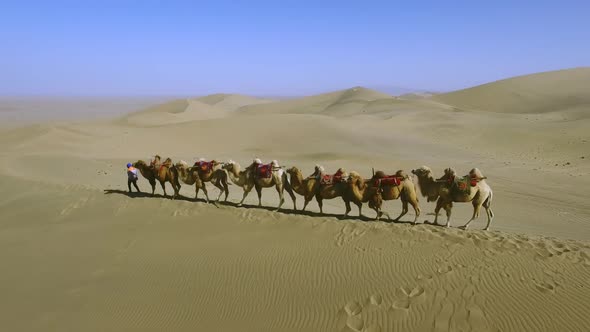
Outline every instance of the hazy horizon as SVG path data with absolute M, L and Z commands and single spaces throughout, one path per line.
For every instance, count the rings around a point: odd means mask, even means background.
M 238 93 L 246 95 L 296 97 L 361 86 L 393 94 L 421 91 L 447 92 L 515 76 L 590 65 L 590 26 L 584 16 L 590 5 L 582 1 L 544 4 L 526 1 L 516 4 L 506 1 L 483 4 L 458 1 L 452 6 L 431 1 L 414 4 L 394 5 L 384 2 L 345 4 L 328 1 L 321 4 L 306 1 L 279 5 L 266 1 L 238 5 L 220 2 L 196 5 L 181 0 L 160 5 L 150 2 L 83 4 L 71 1 L 45 2 L 23 1 L 2 6 L 0 37 L 6 51 L 0 57 L 0 71 L 4 77 L 0 84 L 0 96 L 195 96 L 216 93 Z

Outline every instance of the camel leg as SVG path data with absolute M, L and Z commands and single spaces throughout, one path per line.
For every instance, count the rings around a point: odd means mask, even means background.
M 204 182 L 202 187 L 203 188 L 201 188 L 205 195 L 206 199 L 206 203 L 209 203 L 209 199 L 208 194 L 205 183 Z
M 489 231 L 490 225 L 493 219 L 494 215 L 492 210 L 490 206 L 486 207 L 484 205 L 484 207 L 486 211 L 487 217 L 488 217 L 486 226 L 484 230 L 487 231 Z
M 355 202 L 356 206 L 357 205 L 359 212 L 359 218 L 361 218 L 365 216 L 362 213 L 362 202 Z
M 280 202 L 276 210 L 277 211 L 279 211 L 282 206 L 283 205 L 285 200 L 284 197 L 284 188 L 282 184 L 277 184 L 276 187 L 276 189 L 278 193 L 280 198 Z
M 303 210 L 301 211 L 305 211 L 305 208 L 307 208 L 307 204 L 309 204 L 313 198 L 313 196 L 307 195 L 306 197 L 305 195 L 303 199 L 306 201 L 303 203 Z
M 195 201 L 197 200 L 199 192 L 199 188 L 197 184 L 195 184 Z
M 253 187 L 253 185 L 249 185 L 244 187 L 243 188 L 244 191 L 242 200 L 239 202 L 237 206 L 242 206 L 245 199 Z
M 409 202 L 412 206 L 415 212 L 415 218 L 413 222 L 413 223 L 415 226 L 420 215 L 421 211 L 417 200 L 410 200 L 410 202 Z
M 443 206 L 443 202 L 442 198 L 439 198 L 437 201 L 434 213 L 435 213 L 435 217 L 434 222 L 435 225 L 438 225 L 437 218 L 438 220 L 439 213 L 441 209 Z
M 376 207 L 374 207 L 374 211 L 375 210 L 377 214 L 375 219 L 376 221 L 380 221 L 381 217 L 383 214 L 383 213 L 380 208 Z
M 228 184 L 227 179 L 223 181 L 224 190 L 225 194 L 224 201 L 227 202 L 229 193 Z
M 319 208 L 320 210 L 320 214 L 323 214 L 323 199 L 320 194 L 316 195 L 316 200 L 318 203 Z
M 472 203 L 473 205 L 473 214 L 471 218 L 462 228 L 466 230 L 469 226 L 471 222 L 479 217 L 481 206 L 482 204 L 474 200 Z
M 164 192 L 164 197 L 168 197 L 166 192 L 165 183 L 166 182 L 162 182 L 160 181 L 161 186 Z
M 152 196 L 154 196 L 155 192 L 156 183 L 155 180 L 150 180 L 149 182 L 152 188 Z
M 401 199 L 402 201 L 402 210 L 400 214 L 394 221 L 397 222 L 407 213 L 409 209 L 408 207 L 408 203 L 406 199 L 402 197 Z
M 345 204 L 346 211 L 345 212 L 344 217 L 348 217 L 349 213 L 351 212 L 351 208 L 350 201 L 345 199 L 343 199 Z
M 173 199 L 176 199 L 179 195 L 180 187 L 173 182 L 171 182 L 171 183 L 173 187 L 174 194 Z
M 494 214 L 491 208 L 492 195 L 491 191 L 490 194 L 486 200 L 484 201 L 483 205 L 486 211 L 487 215 L 488 218 L 487 223 L 485 230 L 486 231 L 488 231 L 490 227 L 490 225 L 493 219 L 494 215 Z
M 295 211 L 297 210 L 296 205 L 296 197 L 290 183 L 289 182 L 286 175 L 285 173 L 281 182 L 284 190 L 286 190 L 293 202 L 293 208 Z
M 292 199 L 293 203 L 293 208 L 296 212 L 297 209 L 296 204 L 296 197 L 292 189 L 287 189 L 287 191 L 289 195 Z
M 218 181 L 214 183 L 214 186 L 218 188 L 220 191 L 216 201 L 219 202 L 221 197 L 224 192 L 224 189 L 221 183 L 219 182 L 221 181 Z
M 446 226 L 448 229 L 450 226 L 450 222 L 452 206 L 452 202 L 448 202 L 450 203 L 446 204 L 444 208 L 446 212 L 447 217 L 447 221 Z
M 260 207 L 262 206 L 261 201 L 262 192 L 262 188 L 257 185 L 256 184 L 255 189 L 257 193 L 259 202 L 258 206 Z

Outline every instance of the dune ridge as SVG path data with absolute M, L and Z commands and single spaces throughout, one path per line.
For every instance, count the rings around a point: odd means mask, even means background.
M 506 113 L 542 113 L 562 111 L 573 112 L 579 117 L 587 118 L 588 114 L 587 110 L 590 106 L 590 96 L 587 88 L 590 84 L 590 67 L 583 67 L 564 70 L 554 71 L 521 76 L 498 81 L 466 89 L 433 96 L 432 99 L 462 109 Z

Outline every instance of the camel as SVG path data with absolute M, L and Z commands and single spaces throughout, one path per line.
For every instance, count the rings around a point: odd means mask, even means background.
M 174 191 L 173 199 L 175 199 L 179 194 L 181 186 L 178 180 L 178 171 L 172 163 L 172 159 L 168 158 L 162 163 L 160 161 L 161 157 L 157 154 L 149 167 L 144 161 L 140 160 L 133 164 L 133 166 L 139 169 L 142 175 L 149 181 L 152 186 L 152 196 L 155 191 L 155 180 L 159 181 L 164 192 L 164 196 L 167 197 L 165 182 L 170 182 Z
M 152 196 L 154 196 L 156 184 L 156 177 L 155 172 L 153 167 L 147 165 L 147 163 L 142 160 L 139 160 L 131 165 L 136 168 L 139 169 L 140 172 L 145 179 L 147 179 L 150 184 L 152 188 Z
M 421 211 L 418 202 L 418 198 L 414 184 L 409 176 L 400 170 L 391 176 L 387 176 L 384 172 L 380 171 L 375 172 L 372 178 L 368 180 L 363 179 L 357 172 L 351 172 L 349 183 L 353 199 L 356 204 L 369 203 L 369 207 L 374 209 L 377 214 L 376 220 L 380 220 L 382 215 L 386 215 L 388 219 L 391 219 L 388 213 L 381 210 L 383 200 L 392 200 L 401 199 L 402 203 L 402 210 L 400 214 L 394 221 L 399 221 L 408 211 L 408 204 L 411 204 L 415 212 L 415 216 L 413 224 L 416 224 Z
M 419 186 L 423 196 L 425 196 L 429 202 L 436 200 L 435 217 L 434 223 L 437 224 L 438 214 L 441 208 L 445 209 L 447 217 L 446 227 L 450 227 L 450 223 L 452 204 L 454 202 L 462 203 L 467 202 L 471 202 L 473 206 L 473 214 L 470 220 L 460 228 L 467 229 L 472 221 L 479 217 L 481 206 L 485 208 L 487 216 L 487 224 L 484 230 L 488 231 L 494 216 L 491 206 L 493 195 L 492 188 L 486 183 L 485 178 L 479 169 L 474 168 L 470 171 L 468 180 L 470 183 L 463 182 L 463 188 L 455 186 L 456 172 L 452 169 L 447 167 L 442 178 L 434 179 L 431 169 L 426 166 L 423 166 L 411 172 L 417 176 Z
M 293 190 L 300 195 L 304 196 L 304 203 L 303 210 L 305 210 L 307 206 L 314 196 L 315 197 L 320 209 L 320 213 L 323 213 L 323 199 L 332 199 L 338 197 L 342 197 L 345 203 L 346 209 L 345 216 L 348 216 L 351 210 L 349 197 L 347 194 L 347 187 L 345 182 L 338 182 L 331 184 L 322 184 L 320 180 L 323 172 L 323 167 L 319 166 L 316 166 L 316 173 L 304 179 L 300 170 L 296 167 L 292 167 L 286 170 L 290 177 L 290 183 Z M 338 169 L 344 179 L 348 177 L 347 173 L 342 169 Z
M 275 187 L 280 197 L 280 201 L 276 211 L 280 209 L 284 203 L 284 190 L 286 189 L 293 201 L 294 206 L 294 210 L 296 210 L 295 200 L 296 199 L 290 185 L 286 174 L 283 169 L 279 166 L 277 161 L 273 160 L 270 165 L 271 177 L 251 177 L 248 170 L 242 170 L 238 162 L 231 160 L 221 166 L 222 168 L 228 172 L 229 177 L 233 183 L 243 188 L 244 191 L 242 199 L 237 206 L 242 206 L 245 199 L 251 190 L 255 188 L 257 192 L 259 202 L 258 206 L 262 206 L 261 200 L 262 192 L 262 188 Z
M 205 195 L 207 204 L 209 201 L 208 193 L 206 187 L 206 182 L 212 182 L 220 191 L 216 201 L 218 203 L 223 193 L 225 193 L 225 201 L 227 201 L 229 193 L 228 186 L 228 177 L 226 172 L 220 168 L 215 169 L 215 166 L 222 164 L 213 161 L 213 167 L 202 169 L 196 166 L 190 167 L 187 162 L 182 160 L 176 164 L 180 178 L 186 185 L 195 185 L 195 200 L 198 198 L 199 190 L 203 191 Z

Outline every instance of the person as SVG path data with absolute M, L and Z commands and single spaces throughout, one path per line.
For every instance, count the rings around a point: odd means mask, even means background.
M 315 178 L 316 180 L 320 180 L 323 174 L 324 174 L 324 170 L 323 166 L 319 165 L 315 165 L 314 171 L 315 172 L 308 177 L 309 178 Z
M 132 191 L 131 184 L 133 184 L 137 191 L 137 192 L 141 192 L 137 184 L 138 176 L 137 169 L 130 163 L 128 163 L 127 166 L 128 186 L 129 192 L 131 193 Z

